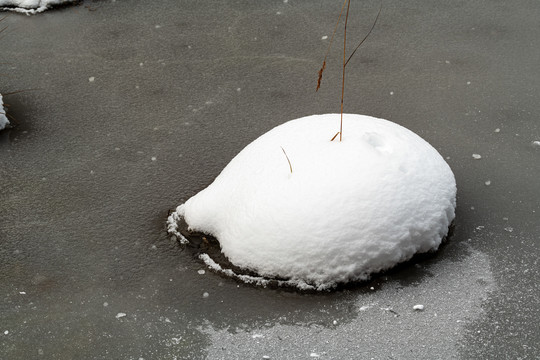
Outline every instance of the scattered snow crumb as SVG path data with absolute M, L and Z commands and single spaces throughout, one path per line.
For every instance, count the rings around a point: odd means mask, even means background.
M 540 141 L 533 141 L 532 144 L 532 146 L 536 148 L 540 148 Z
M 511 227 L 505 227 L 504 230 L 508 232 L 513 232 L 514 229 Z
M 107 307 L 109 305 L 108 302 L 104 302 L 103 305 L 105 307 Z
M 337 320 L 334 320 L 333 323 L 333 325 L 337 325 L 338 321 L 337 323 Z
M 312 352 L 310 355 L 310 357 L 320 357 L 320 355 L 316 353 Z
M 198 269 L 198 274 L 202 275 L 205 274 L 205 270 L 201 270 L 203 269 L 199 270 Z
M 424 305 L 418 304 L 419 305 L 414 305 L 413 308 L 413 310 L 419 311 L 423 311 L 424 309 Z
M 155 25 L 156 30 L 157 29 L 161 28 L 161 25 Z
M 477 160 L 482 158 L 482 156 L 478 154 L 472 154 L 472 157 Z
M 241 90 L 241 88 L 239 87 L 235 90 L 238 92 L 242 91 Z
M 8 329 L 7 331 L 6 329 L 4 332 L 5 335 L 8 335 L 9 333 Z
M 394 95 L 394 92 L 392 91 L 390 91 L 390 95 Z
M 261 357 L 264 359 L 270 359 L 270 356 L 265 355 Z
M 501 132 L 500 131 L 500 128 L 496 128 L 495 131 L 497 133 Z
M 275 13 L 277 14 L 275 15 L 281 15 L 281 12 L 279 11 Z
M 288 0 L 283 0 L 283 3 L 288 3 Z
M 486 181 L 485 180 L 485 185 L 488 186 L 492 183 L 491 182 L 490 180 Z
M 324 36 L 323 35 L 321 39 L 324 40 L 328 39 L 328 37 L 329 36 L 325 35 Z
M 370 287 L 370 290 L 375 290 L 374 287 Z
M 155 157 L 151 157 L 151 161 L 155 161 L 158 159 Z
M 255 338 L 253 339 L 258 338 L 263 338 L 263 335 L 261 334 L 255 334 L 251 336 L 253 337 L 251 338 Z
M 209 297 L 209 293 L 208 292 L 204 292 L 203 294 L 203 298 L 208 298 Z
M 24 295 L 26 295 L 26 292 L 24 291 L 20 291 L 19 294 Z
M 447 64 L 450 64 L 450 61 L 449 60 L 445 60 L 446 65 Z
M 470 85 L 472 83 L 469 81 L 467 81 L 467 85 Z
M 156 250 L 157 248 L 157 247 L 155 244 L 151 246 L 151 249 Z
M 89 77 L 88 81 L 90 82 L 94 82 L 95 81 L 95 77 Z
M 138 66 L 143 67 L 144 65 L 144 63 L 142 62 L 138 64 L 140 65 Z
M 119 313 L 115 316 L 117 320 L 118 319 L 128 316 L 127 315 L 126 313 L 119 312 L 121 313 Z

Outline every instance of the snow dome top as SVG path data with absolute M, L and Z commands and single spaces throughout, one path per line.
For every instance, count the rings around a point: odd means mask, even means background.
M 170 218 L 170 229 L 174 230 L 175 219 L 182 216 L 191 230 L 212 235 L 217 238 L 226 257 L 236 266 L 253 271 L 265 277 L 275 277 L 308 284 L 318 289 L 329 288 L 339 283 L 366 279 L 370 274 L 386 269 L 411 258 L 414 254 L 438 248 L 454 217 L 456 186 L 452 171 L 436 150 L 419 136 L 399 125 L 385 120 L 360 115 L 344 114 L 346 132 L 342 142 L 329 141 L 340 114 L 312 115 L 290 121 L 273 129 L 252 142 L 230 162 L 212 184 L 178 207 L 176 214 Z

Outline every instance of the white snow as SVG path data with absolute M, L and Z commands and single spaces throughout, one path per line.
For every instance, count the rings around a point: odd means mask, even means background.
M 345 114 L 343 142 L 330 141 L 339 125 L 339 113 L 310 116 L 288 122 L 271 130 L 250 144 L 233 159 L 211 185 L 178 207 L 169 219 L 169 231 L 184 241 L 176 228 L 177 219 L 184 217 L 191 230 L 211 234 L 219 240 L 224 254 L 237 266 L 252 270 L 263 276 L 286 278 L 302 287 L 312 283 L 319 290 L 333 287 L 337 283 L 366 279 L 372 273 L 387 269 L 410 258 L 416 253 L 437 249 L 455 215 L 456 184 L 452 171 L 436 150 L 416 134 L 397 124 L 368 116 Z M 215 262 L 214 269 L 223 270 Z
M 127 316 L 127 314 L 122 312 L 119 312 L 115 317 L 118 319 L 122 318 Z
M 418 304 L 419 305 L 414 305 L 413 308 L 413 310 L 419 311 L 423 311 L 424 309 L 424 305 Z
M 44 11 L 55 5 L 66 3 L 73 3 L 77 0 L 0 0 L 0 10 L 8 10 L 27 14 L 29 15 L 39 13 Z
M 472 157 L 477 160 L 481 159 L 483 157 L 479 154 L 472 154 Z
M 3 106 L 3 99 L 1 93 L 0 95 L 0 130 L 3 130 L 9 123 L 8 119 L 7 119 L 5 110 Z

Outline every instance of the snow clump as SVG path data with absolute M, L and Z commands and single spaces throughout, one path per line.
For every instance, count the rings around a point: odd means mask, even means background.
M 455 216 L 456 194 L 455 178 L 449 166 L 434 148 L 410 130 L 389 121 L 362 115 L 344 114 L 343 141 L 330 141 L 339 123 L 339 113 L 309 116 L 287 122 L 271 130 L 248 145 L 228 164 L 212 184 L 181 205 L 169 219 L 169 230 L 179 218 L 184 218 L 190 230 L 211 235 L 218 239 L 223 253 L 235 265 L 265 277 L 291 280 L 310 284 L 317 290 L 332 288 L 335 284 L 368 279 L 369 275 L 392 267 L 411 258 L 415 254 L 437 249 Z
M 9 124 L 9 122 L 6 116 L 6 114 L 5 110 L 3 106 L 3 99 L 1 93 L 0 95 L 0 130 L 2 130 L 8 126 Z
M 0 0 L 0 10 L 7 11 L 12 11 L 16 12 L 23 13 L 30 15 L 42 12 L 56 5 L 67 3 L 74 3 L 79 0 Z

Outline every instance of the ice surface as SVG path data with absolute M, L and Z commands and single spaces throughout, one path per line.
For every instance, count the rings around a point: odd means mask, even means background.
M 1 93 L 0 95 L 0 130 L 4 129 L 9 123 L 8 119 L 7 119 L 5 110 L 3 106 L 3 99 Z
M 345 130 L 343 141 L 330 141 L 339 125 L 339 113 L 306 117 L 288 122 L 271 130 L 250 144 L 233 159 L 211 185 L 180 206 L 171 218 L 184 217 L 191 230 L 213 235 L 220 241 L 223 252 L 233 264 L 264 276 L 284 278 L 301 286 L 312 285 L 319 290 L 331 287 L 338 283 L 365 279 L 372 273 L 387 269 L 410 258 L 416 253 L 437 249 L 454 217 L 456 186 L 452 171 L 435 149 L 416 134 L 392 122 L 367 116 L 346 114 L 344 121 Z M 169 220 L 169 229 L 175 227 Z M 291 174 L 289 160 L 294 170 Z
M 55 5 L 66 3 L 73 3 L 77 0 L 0 0 L 0 10 L 8 10 L 28 14 L 28 15 L 42 12 Z
M 470 323 L 485 316 L 482 307 L 489 295 L 498 289 L 491 270 L 489 258 L 486 254 L 473 250 L 457 261 L 445 259 L 429 267 L 429 271 L 437 276 L 429 276 L 414 286 L 404 286 L 399 280 L 387 283 L 375 293 L 361 294 L 350 294 L 356 306 L 356 313 L 342 319 L 337 326 L 329 326 L 321 321 L 290 324 L 278 321 L 270 326 L 256 326 L 247 330 L 240 327 L 230 328 L 205 327 L 202 331 L 208 335 L 210 344 L 206 350 L 208 359 L 258 359 L 264 354 L 276 359 L 307 359 L 311 353 L 318 353 L 325 359 L 457 359 Z M 411 311 L 411 304 L 429 304 L 429 311 Z M 252 333 L 262 334 L 261 342 L 244 341 Z M 380 311 L 384 307 L 393 309 L 399 316 L 387 311 Z M 366 307 L 366 301 L 374 305 Z M 347 302 L 341 306 L 352 306 Z

